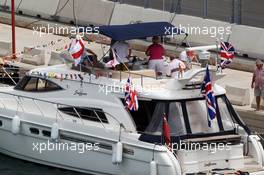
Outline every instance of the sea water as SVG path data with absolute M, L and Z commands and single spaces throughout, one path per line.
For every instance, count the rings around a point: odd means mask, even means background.
M 87 174 L 75 172 L 57 168 L 55 168 L 48 166 L 38 164 L 14 158 L 1 154 L 0 155 L 0 175 L 87 175 Z

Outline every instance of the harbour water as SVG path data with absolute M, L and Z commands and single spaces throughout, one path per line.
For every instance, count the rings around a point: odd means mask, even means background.
M 1 154 L 0 155 L 0 175 L 87 175 L 87 174 L 75 172 L 57 168 L 55 168 L 48 166 L 38 164 L 26 161 L 21 160 L 14 158 Z

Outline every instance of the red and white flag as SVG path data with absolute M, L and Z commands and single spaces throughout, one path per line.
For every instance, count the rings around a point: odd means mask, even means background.
M 69 51 L 75 61 L 75 66 L 76 66 L 80 63 L 81 59 L 82 56 L 85 50 L 85 47 L 83 42 L 81 38 L 77 39 L 75 39 L 71 42 L 70 46 Z
M 165 142 L 168 147 L 171 152 L 172 150 L 172 145 L 171 141 L 170 128 L 165 114 L 164 113 L 163 120 L 163 134 L 165 141 Z

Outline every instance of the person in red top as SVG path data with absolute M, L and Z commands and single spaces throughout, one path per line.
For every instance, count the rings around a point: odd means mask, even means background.
M 155 71 L 158 76 L 161 76 L 164 70 L 163 59 L 164 54 L 165 56 L 165 51 L 164 47 L 160 44 L 160 37 L 156 36 L 155 35 L 152 39 L 153 44 L 148 47 L 146 51 L 146 55 L 150 57 L 149 58 L 148 68 L 151 69 L 155 70 Z
M 251 86 L 253 89 L 254 87 L 254 92 L 256 99 L 256 105 L 257 103 L 256 111 L 259 111 L 260 109 L 261 96 L 263 99 L 264 97 L 264 69 L 263 62 L 261 60 L 257 60 L 256 63 L 256 67 L 257 67 L 253 75 Z

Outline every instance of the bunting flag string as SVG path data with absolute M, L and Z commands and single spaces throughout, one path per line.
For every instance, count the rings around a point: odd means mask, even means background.
M 84 75 L 83 75 L 79 73 L 80 74 L 68 73 L 64 73 L 48 72 L 44 72 L 34 71 L 29 74 L 34 75 L 36 75 L 47 78 L 51 78 L 60 79 L 61 81 L 64 80 L 78 80 L 83 81 L 84 77 Z
M 68 44 L 66 43 L 69 43 L 65 40 L 61 39 L 57 39 L 55 42 L 54 40 L 44 44 L 33 46 L 35 47 L 25 48 L 25 50 L 18 52 L 17 53 L 8 55 L 3 57 L 4 60 L 13 58 L 14 56 L 18 57 L 24 54 L 26 54 L 31 51 L 31 50 L 36 49 L 46 48 L 50 46 L 54 46 L 59 43 L 62 43 L 64 40 L 64 44 L 66 44 L 62 47 L 55 49 L 56 51 L 60 51 L 67 50 L 68 48 Z

